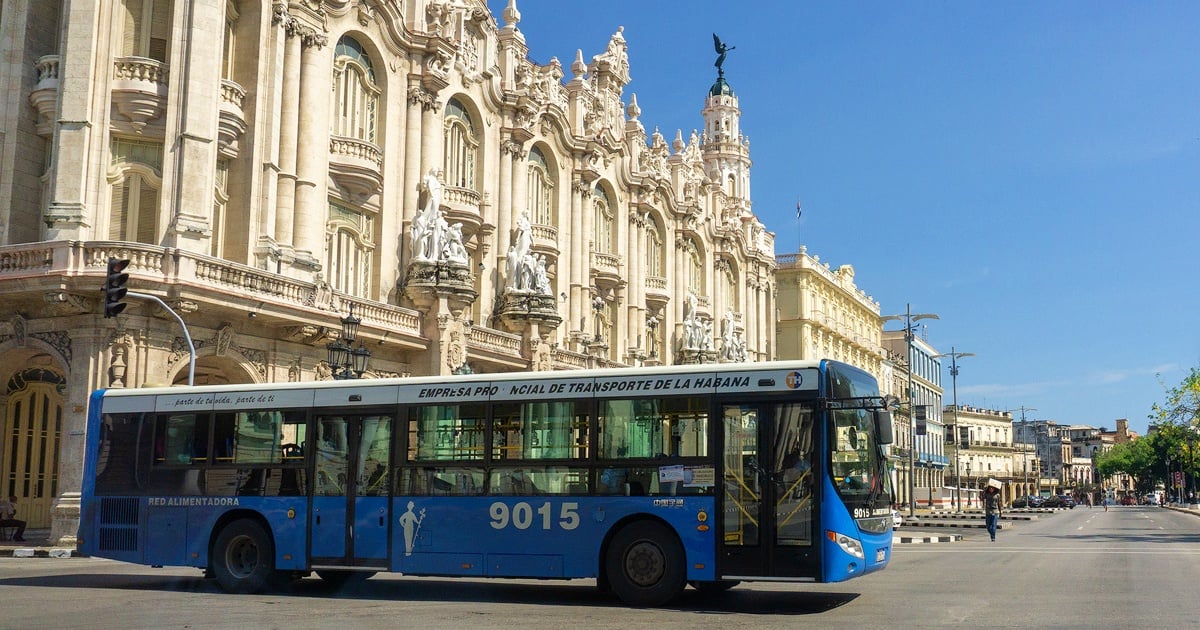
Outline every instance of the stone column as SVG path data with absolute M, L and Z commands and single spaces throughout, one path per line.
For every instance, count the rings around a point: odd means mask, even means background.
M 300 101 L 300 65 L 303 50 L 300 36 L 292 29 L 284 28 L 285 42 L 279 130 L 277 196 L 274 229 L 274 238 L 276 245 L 281 251 L 281 257 L 290 261 L 293 255 L 294 223 L 296 184 L 297 139 Z
M 496 244 L 493 269 L 484 279 L 493 278 L 498 291 L 502 291 L 509 280 L 506 276 L 506 262 L 509 248 L 511 244 L 511 234 L 513 218 L 512 187 L 514 172 L 513 164 L 520 150 L 520 144 L 509 138 L 501 141 L 500 152 L 498 189 L 496 209 Z M 485 288 L 483 294 L 488 299 L 492 299 L 496 292 L 489 294 Z M 499 270 L 505 270 L 504 274 Z
M 110 329 L 99 327 L 94 317 L 90 323 L 80 322 L 70 330 L 70 357 L 68 366 L 67 385 L 63 403 L 65 414 L 59 448 L 58 494 L 51 510 L 52 519 L 50 545 L 58 547 L 75 547 L 80 516 L 83 464 L 85 455 L 87 406 L 89 394 L 99 388 L 108 386 L 107 358 Z
M 327 179 L 329 155 L 329 90 L 332 73 L 332 54 L 324 48 L 327 41 L 324 35 L 313 33 L 303 36 L 304 49 L 301 57 L 300 80 L 301 105 L 298 118 L 296 171 L 296 206 L 294 215 L 296 262 L 303 270 L 315 275 L 321 268 L 324 251 L 323 235 L 327 213 Z
M 627 238 L 628 244 L 625 265 L 627 282 L 625 311 L 626 310 L 625 326 L 629 333 L 630 342 L 626 344 L 627 348 L 633 348 L 635 343 L 639 351 L 646 352 L 646 342 L 645 317 L 642 313 L 645 305 L 644 294 L 645 281 L 644 256 L 642 252 L 644 236 L 645 215 L 636 203 L 630 205 Z
M 220 64 L 212 61 L 222 59 L 225 0 L 193 0 L 175 6 L 184 35 L 176 41 L 172 59 L 183 71 L 176 74 L 186 78 L 186 84 L 172 86 L 167 112 L 174 112 L 167 124 L 166 137 L 174 139 L 176 147 L 167 149 L 167 162 L 170 166 L 164 177 L 163 187 L 170 196 L 165 205 L 170 215 L 166 242 L 185 250 L 206 254 L 211 251 L 212 239 L 219 239 L 221 235 L 212 233 L 212 211 L 214 203 L 215 164 L 217 143 L 217 120 L 211 113 L 218 109 L 221 90 Z
M 426 90 L 427 100 L 423 102 L 421 113 L 421 124 L 420 147 L 422 168 L 420 170 L 422 174 L 432 168 L 441 168 L 443 163 L 442 149 L 443 135 L 439 117 L 440 104 L 436 100 L 436 95 Z M 451 183 L 443 181 L 444 186 Z
M 107 231 L 97 231 L 96 206 L 101 205 L 95 198 L 89 199 L 91 182 L 104 180 L 108 147 L 102 142 L 107 135 L 110 77 L 112 73 L 112 61 L 99 64 L 97 34 L 105 31 L 110 17 L 96 2 L 71 2 L 65 6 L 61 22 L 63 29 L 59 39 L 63 48 L 59 69 L 59 107 L 50 154 L 48 206 L 42 218 L 46 225 L 45 240 L 85 240 L 108 237 Z M 102 59 L 110 59 L 106 49 Z
M 572 182 L 571 191 L 571 208 L 570 213 L 572 230 L 571 237 L 571 258 L 570 315 L 567 331 L 575 330 L 586 334 L 586 326 L 582 324 L 584 313 L 590 311 L 590 297 L 584 292 L 584 283 L 587 277 L 589 266 L 587 244 L 588 205 L 585 200 L 590 193 L 591 187 L 584 179 L 577 179 Z
M 404 271 L 412 254 L 410 250 L 411 244 L 408 233 L 409 226 L 418 206 L 419 186 L 421 179 L 421 127 L 421 110 L 428 94 L 418 85 L 416 76 L 411 76 L 408 85 L 407 107 L 405 111 L 405 128 L 403 132 L 405 140 L 402 205 L 399 209 L 403 218 L 400 238 L 402 243 L 401 247 L 407 254 L 401 256 L 400 264 L 402 268 L 400 274 L 404 278 Z

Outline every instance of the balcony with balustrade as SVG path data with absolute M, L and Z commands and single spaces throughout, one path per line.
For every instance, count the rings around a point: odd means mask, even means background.
M 243 106 L 246 93 L 245 89 L 233 81 L 223 80 L 221 86 L 218 122 L 218 149 L 222 155 L 232 159 L 238 157 L 240 140 L 247 127 Z
M 382 185 L 382 168 L 383 154 L 381 149 L 373 143 L 358 139 L 342 136 L 331 136 L 330 141 L 329 170 L 330 176 L 339 187 L 361 198 L 370 196 L 379 191 Z
M 38 135 L 48 138 L 52 136 L 55 121 L 59 87 L 60 59 L 58 55 L 48 55 L 39 58 L 35 65 L 36 83 L 30 95 L 30 103 L 38 113 L 36 127 Z
M 168 86 L 168 65 L 152 59 L 140 57 L 121 57 L 114 60 L 111 93 L 112 102 L 118 113 L 125 121 L 114 120 L 114 125 L 127 124 L 134 133 L 139 133 L 151 122 L 161 117 L 166 109 Z

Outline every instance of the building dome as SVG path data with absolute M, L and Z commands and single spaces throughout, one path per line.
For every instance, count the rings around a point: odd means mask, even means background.
M 734 96 L 734 93 L 731 87 L 725 80 L 723 76 L 719 76 L 716 81 L 711 87 L 709 91 L 709 96 Z

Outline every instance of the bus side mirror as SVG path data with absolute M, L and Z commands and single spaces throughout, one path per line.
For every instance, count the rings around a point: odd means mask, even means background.
M 873 416 L 877 438 L 877 442 L 882 445 L 892 444 L 894 442 L 892 417 L 890 411 L 884 410 L 874 410 Z

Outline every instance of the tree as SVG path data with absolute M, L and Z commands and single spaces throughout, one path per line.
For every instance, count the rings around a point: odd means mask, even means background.
M 1177 425 L 1188 425 L 1195 427 L 1200 420 L 1200 368 L 1192 368 L 1190 372 L 1179 385 L 1172 388 L 1166 388 L 1167 397 L 1163 404 L 1153 403 L 1150 419 L 1163 423 Z
M 1152 435 L 1157 467 L 1169 490 L 1172 486 L 1172 480 L 1168 479 L 1170 470 L 1178 470 L 1184 473 L 1186 490 L 1195 491 L 1195 480 L 1197 459 L 1195 452 L 1200 446 L 1200 368 L 1192 368 L 1187 376 L 1176 387 L 1166 388 L 1166 397 L 1162 404 L 1153 404 L 1150 419 L 1155 422 L 1156 432 Z
M 1107 478 L 1117 474 L 1126 474 L 1133 478 L 1136 490 L 1141 495 L 1153 490 L 1160 472 L 1155 466 L 1154 436 L 1149 436 L 1124 444 L 1116 444 L 1108 452 L 1096 455 L 1095 467 L 1101 478 Z

